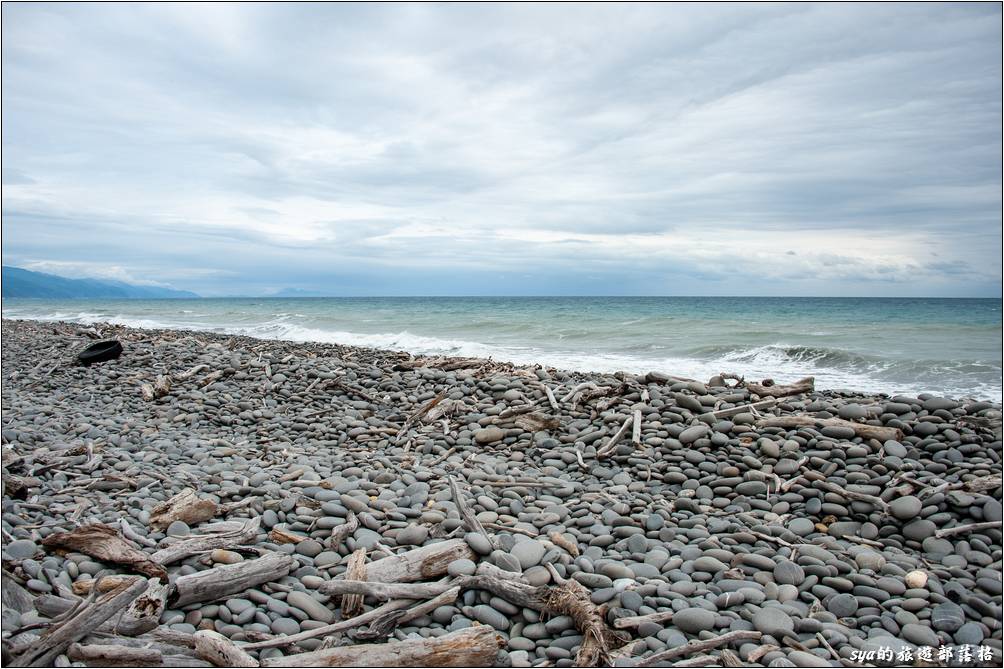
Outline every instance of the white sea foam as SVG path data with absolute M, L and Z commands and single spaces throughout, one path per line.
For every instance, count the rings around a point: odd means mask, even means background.
M 309 318 L 297 313 L 277 313 L 260 322 L 219 322 L 222 316 L 189 312 L 152 316 L 96 311 L 60 311 L 47 313 L 28 308 L 4 308 L 4 318 L 29 318 L 42 321 L 67 321 L 90 325 L 102 323 L 149 329 L 195 330 L 299 342 L 317 342 L 406 351 L 414 354 L 488 358 L 520 364 L 539 364 L 577 371 L 609 373 L 616 372 L 643 373 L 656 370 L 703 380 L 722 372 L 738 373 L 750 379 L 772 378 L 780 384 L 811 375 L 819 388 L 847 388 L 865 392 L 915 394 L 929 392 L 1002 401 L 1001 387 L 992 382 L 959 384 L 968 378 L 947 368 L 941 370 L 946 379 L 957 377 L 960 383 L 945 382 L 931 374 L 932 385 L 927 387 L 918 382 L 901 382 L 889 377 L 897 363 L 833 349 L 816 348 L 782 342 L 756 346 L 706 350 L 692 355 L 658 355 L 660 347 L 638 347 L 630 352 L 572 349 L 560 343 L 560 332 L 543 345 L 520 342 L 492 343 L 419 334 L 409 331 L 367 333 L 331 328 L 303 322 Z M 924 378 L 924 373 L 915 373 L 910 378 Z M 252 314 L 239 314 L 248 319 L 257 318 Z M 987 365 L 989 379 L 995 371 Z

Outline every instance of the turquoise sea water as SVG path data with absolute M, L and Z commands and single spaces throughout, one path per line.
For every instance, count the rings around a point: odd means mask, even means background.
M 996 299 L 640 297 L 551 298 L 240 298 L 183 300 L 3 300 L 3 317 L 114 323 L 139 327 L 191 329 L 278 339 L 330 342 L 410 351 L 414 353 L 493 357 L 499 360 L 545 364 L 584 371 L 660 371 L 705 380 L 715 373 L 727 371 L 782 382 L 813 374 L 820 388 L 844 388 L 893 394 L 930 392 L 1000 401 L 1002 396 L 1002 302 Z

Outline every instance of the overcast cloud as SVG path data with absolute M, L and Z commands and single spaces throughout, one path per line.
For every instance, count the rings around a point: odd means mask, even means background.
M 7 4 L 3 5 L 3 263 L 70 276 L 100 276 L 170 285 L 207 295 L 260 294 L 289 287 L 347 295 L 468 294 L 1001 295 L 1001 10 L 998 4 L 677 5 L 114 5 Z

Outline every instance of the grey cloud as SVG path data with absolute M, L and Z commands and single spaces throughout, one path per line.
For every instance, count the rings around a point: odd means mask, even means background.
M 460 275 L 473 290 L 498 293 L 545 284 L 558 293 L 600 290 L 599 280 L 635 292 L 830 294 L 900 290 L 913 277 L 917 294 L 1000 294 L 1001 7 L 977 4 L 583 5 L 408 5 L 152 4 L 83 6 L 9 3 L 3 6 L 4 261 L 100 262 L 206 293 L 246 292 L 250 285 L 315 288 L 328 277 L 361 292 L 449 292 Z M 795 265 L 770 283 L 756 279 L 763 266 Z M 747 255 L 732 256 L 727 241 L 738 239 Z M 943 263 L 908 263 L 938 251 Z

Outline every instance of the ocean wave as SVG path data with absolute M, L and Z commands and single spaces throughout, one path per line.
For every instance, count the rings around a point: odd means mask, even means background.
M 583 372 L 616 372 L 643 373 L 656 370 L 703 380 L 721 372 L 732 372 L 753 379 L 772 378 L 781 384 L 806 376 L 815 376 L 818 388 L 847 388 L 865 392 L 918 394 L 924 392 L 1001 400 L 1001 363 L 966 360 L 897 360 L 837 348 L 777 342 L 755 346 L 713 345 L 688 349 L 675 354 L 660 344 L 609 340 L 579 328 L 567 328 L 538 336 L 523 332 L 523 339 L 491 333 L 467 338 L 421 334 L 404 329 L 396 332 L 360 332 L 293 312 L 262 314 L 228 310 L 215 316 L 198 314 L 151 316 L 96 310 L 64 310 L 48 313 L 4 308 L 4 318 L 29 318 L 45 321 L 67 321 L 90 325 L 105 322 L 117 325 L 150 329 L 196 330 L 280 340 L 328 343 L 405 351 L 415 354 L 489 358 L 521 364 L 540 364 Z

